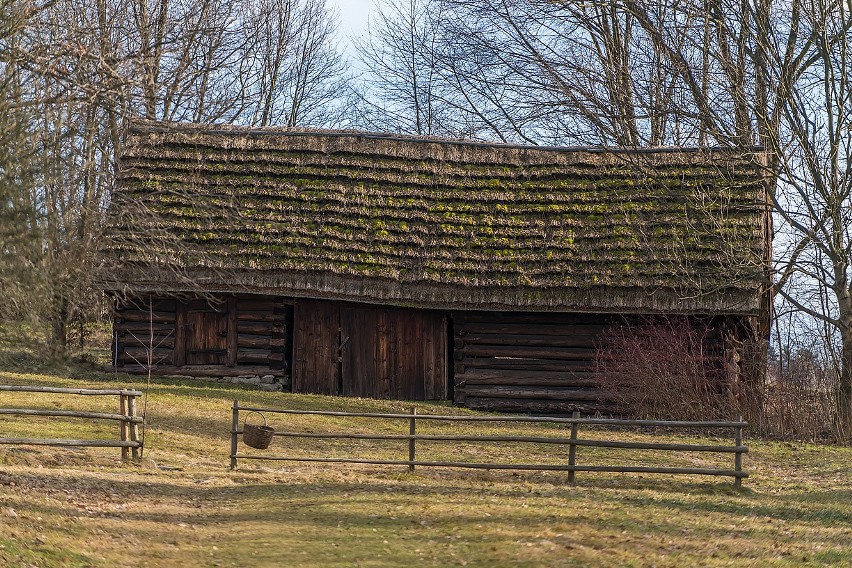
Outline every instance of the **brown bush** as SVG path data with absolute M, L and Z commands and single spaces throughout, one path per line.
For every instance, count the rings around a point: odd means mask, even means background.
M 605 346 L 597 350 L 595 379 L 599 388 L 611 394 L 621 414 L 646 419 L 703 420 L 718 418 L 730 418 L 737 415 L 736 393 L 732 392 L 726 383 L 722 355 L 711 351 L 707 326 L 684 318 L 658 318 L 635 324 L 626 324 L 611 329 Z

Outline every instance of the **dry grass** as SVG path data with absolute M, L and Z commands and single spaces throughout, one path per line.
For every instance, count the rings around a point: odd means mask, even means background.
M 234 398 L 260 406 L 405 411 L 407 403 L 265 393 L 236 387 L 164 380 L 154 383 L 149 394 L 145 460 L 123 466 L 118 449 L 67 450 L 48 448 L 0 447 L 0 566 L 113 566 L 133 562 L 143 566 L 566 566 L 779 566 L 852 564 L 852 448 L 753 441 L 745 465 L 753 474 L 740 492 L 727 481 L 695 477 L 578 474 L 578 484 L 569 487 L 564 473 L 523 473 L 422 469 L 411 475 L 402 467 L 349 466 L 247 462 L 234 472 L 228 470 L 230 404 Z M 0 418 L 0 435 L 113 436 L 117 427 L 55 419 L 31 420 Z M 143 386 L 138 377 L 114 376 L 77 369 L 72 374 L 0 372 L 0 383 L 41 384 L 64 386 Z M 355 419 L 276 418 L 271 420 L 278 429 L 370 429 Z M 503 449 L 501 461 L 564 460 L 551 449 L 513 446 Z M 2 394 L 2 406 L 50 407 L 64 403 L 51 395 Z M 276 438 L 275 453 L 339 452 L 343 449 Z M 370 443 L 354 447 L 360 453 L 399 459 L 405 443 Z M 118 403 L 110 399 L 73 399 L 86 406 L 113 410 Z M 580 462 L 612 458 L 580 447 Z M 655 433 L 604 433 L 622 439 L 650 439 Z M 399 431 L 401 424 L 380 423 L 374 430 Z M 429 457 L 459 455 L 446 447 Z M 683 456 L 686 463 L 702 463 L 707 457 Z M 537 431 L 533 426 L 519 426 L 512 433 Z M 420 410 L 463 412 L 446 406 Z M 477 459 L 475 448 L 464 457 Z

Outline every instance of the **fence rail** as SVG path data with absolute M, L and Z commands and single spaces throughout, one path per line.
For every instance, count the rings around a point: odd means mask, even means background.
M 22 408 L 0 408 L 0 415 L 25 416 L 42 416 L 114 421 L 120 422 L 118 440 L 31 438 L 0 437 L 0 445 L 27 445 L 69 447 L 114 447 L 122 449 L 122 459 L 128 460 L 132 452 L 134 458 L 139 458 L 143 443 L 140 439 L 138 426 L 143 420 L 137 413 L 136 399 L 142 396 L 142 391 L 126 389 L 75 389 L 51 387 L 0 385 L 0 392 L 50 393 L 68 395 L 97 396 L 119 396 L 119 413 L 112 413 L 66 410 Z
M 676 421 L 582 418 L 576 413 L 570 418 L 515 416 L 460 416 L 419 414 L 414 406 L 409 414 L 276 409 L 241 405 L 236 399 L 233 404 L 231 437 L 231 469 L 236 469 L 239 459 L 299 462 L 341 463 L 407 466 L 412 471 L 418 466 L 518 470 L 566 471 L 570 482 L 574 482 L 576 472 L 601 472 L 665 474 L 685 474 L 732 477 L 737 488 L 750 475 L 742 469 L 742 455 L 749 451 L 742 441 L 743 430 L 748 424 L 741 419 L 734 421 Z M 408 424 L 408 433 L 396 434 L 369 434 L 345 432 L 305 432 L 285 431 L 275 432 L 274 437 L 343 440 L 347 439 L 370 440 L 408 441 L 408 459 L 384 459 L 283 456 L 239 453 L 239 435 L 243 433 L 239 417 L 241 411 L 276 414 L 339 417 L 355 417 L 380 420 L 401 420 Z M 417 459 L 417 441 L 484 442 L 517 442 L 568 446 L 568 464 L 499 463 L 477 463 L 454 461 L 426 461 Z M 629 465 L 577 465 L 577 449 L 582 447 L 664 451 L 669 452 L 708 452 L 734 455 L 733 469 L 694 467 L 664 467 Z M 718 429 L 733 429 L 733 445 L 642 442 L 579 438 L 579 429 L 581 425 Z M 550 436 L 417 434 L 417 423 L 421 421 L 467 422 L 545 423 L 571 425 L 570 436 Z

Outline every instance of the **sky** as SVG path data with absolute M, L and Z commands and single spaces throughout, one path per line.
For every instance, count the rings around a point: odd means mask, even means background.
M 374 0 L 326 0 L 329 7 L 337 7 L 339 11 L 340 30 L 341 40 L 343 44 L 345 53 L 351 54 L 351 46 L 350 37 L 366 32 L 368 17 L 371 11 L 374 10 Z

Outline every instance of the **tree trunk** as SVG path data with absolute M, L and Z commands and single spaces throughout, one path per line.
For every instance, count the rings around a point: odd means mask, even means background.
M 842 346 L 838 388 L 837 393 L 837 414 L 835 422 L 835 428 L 838 438 L 845 441 L 852 440 L 852 328 L 847 327 L 841 330 L 841 340 Z
M 50 349 L 52 355 L 57 356 L 65 355 L 67 345 L 68 300 L 62 294 L 56 293 L 54 298 L 51 322 Z

